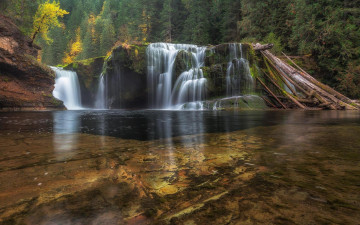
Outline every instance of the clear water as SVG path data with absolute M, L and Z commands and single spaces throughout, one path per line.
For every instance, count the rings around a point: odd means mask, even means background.
M 359 112 L 343 111 L 244 111 L 237 112 L 215 111 L 150 111 L 72 111 L 0 113 L 0 224 L 358 224 L 360 220 L 360 116 Z

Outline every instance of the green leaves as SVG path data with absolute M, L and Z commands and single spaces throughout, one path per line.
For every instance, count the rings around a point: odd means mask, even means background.
M 50 38 L 48 36 L 49 29 L 52 27 L 61 27 L 64 25 L 59 22 L 58 17 L 62 17 L 67 14 L 69 14 L 70 13 L 60 8 L 60 3 L 55 1 L 54 0 L 51 4 L 49 0 L 44 3 L 39 5 L 38 9 L 34 17 L 33 28 L 33 34 L 32 38 L 33 42 L 39 32 L 42 35 L 43 39 L 47 41 L 48 43 L 52 43 L 53 40 Z

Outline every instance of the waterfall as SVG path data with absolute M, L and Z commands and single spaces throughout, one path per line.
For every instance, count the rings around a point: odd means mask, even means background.
M 58 99 L 64 102 L 65 107 L 70 110 L 77 110 L 82 108 L 81 103 L 81 95 L 79 81 L 76 72 L 64 70 L 62 68 L 52 67 L 50 68 L 56 73 L 55 84 L 55 88 L 53 91 L 53 96 Z
M 242 44 L 231 43 L 233 44 L 229 44 L 229 60 L 227 68 L 226 79 L 226 94 L 228 97 L 237 96 L 248 94 L 254 91 L 254 81 L 251 75 L 250 68 L 248 60 L 244 57 L 243 52 L 243 48 Z
M 105 79 L 104 74 L 101 74 L 100 76 L 98 88 L 96 96 L 95 107 L 97 109 L 105 109 L 107 108 L 106 103 L 107 102 L 106 98 Z
M 148 80 L 149 100 L 150 106 L 153 108 L 170 109 L 177 108 L 181 108 L 183 104 L 190 102 L 199 102 L 205 100 L 205 90 L 206 80 L 203 75 L 202 67 L 204 66 L 205 55 L 206 47 L 199 47 L 195 45 L 181 44 L 153 43 L 147 49 Z M 183 58 L 187 65 L 186 71 L 180 71 L 182 72 L 177 78 L 175 72 L 176 60 L 178 55 L 182 50 L 188 57 Z

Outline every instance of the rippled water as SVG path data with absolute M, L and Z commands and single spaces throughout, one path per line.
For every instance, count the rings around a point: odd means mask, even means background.
M 242 112 L 208 111 L 56 111 L 52 112 L 38 112 L 0 113 L 0 223 L 7 224 L 360 224 L 360 112 L 344 111 L 246 111 Z

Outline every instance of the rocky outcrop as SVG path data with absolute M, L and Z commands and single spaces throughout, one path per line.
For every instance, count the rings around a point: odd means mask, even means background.
M 148 97 L 147 90 L 147 72 L 146 51 L 147 45 L 132 45 L 130 46 L 120 46 L 114 49 L 111 57 L 107 60 L 104 74 L 107 88 L 107 106 L 110 108 L 143 108 L 147 107 L 147 101 Z
M 208 97 L 212 99 L 220 97 L 225 97 L 227 88 L 226 79 L 229 63 L 231 59 L 235 60 L 233 53 L 230 48 L 232 44 L 220 44 L 220 45 L 209 47 L 206 52 L 205 65 L 202 69 L 204 74 L 208 81 L 207 86 Z M 250 68 L 251 76 L 255 75 L 256 71 L 255 67 L 256 65 L 254 52 L 249 44 L 242 44 L 241 49 L 242 53 L 238 52 L 238 58 L 242 54 L 244 59 L 246 59 Z M 238 83 L 246 83 L 240 79 L 246 79 L 246 76 L 238 76 Z M 246 71 L 237 71 L 238 75 L 246 73 Z M 233 62 L 235 65 L 236 63 L 234 60 Z M 257 86 L 254 87 L 257 88 Z
M 60 108 L 64 108 L 63 103 L 52 96 L 52 92 L 54 88 L 54 72 L 49 68 L 36 60 L 40 47 L 31 44 L 31 39 L 23 35 L 13 22 L 7 17 L 0 15 L 0 110 L 32 110 Z

